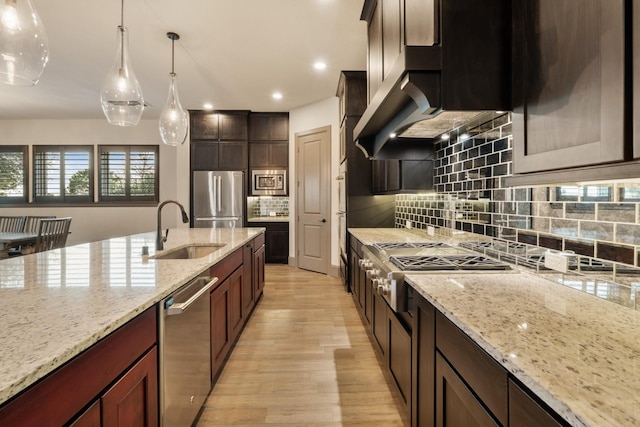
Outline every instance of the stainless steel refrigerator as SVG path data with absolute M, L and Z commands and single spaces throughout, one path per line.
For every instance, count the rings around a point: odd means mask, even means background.
M 193 176 L 193 184 L 194 228 L 208 228 L 243 227 L 243 203 L 244 173 L 239 171 L 194 171 Z

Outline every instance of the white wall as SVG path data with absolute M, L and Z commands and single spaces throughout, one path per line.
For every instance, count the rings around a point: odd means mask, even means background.
M 106 120 L 12 120 L 0 121 L 0 145 L 119 145 L 139 145 L 156 144 L 160 145 L 160 200 L 176 199 L 188 209 L 189 203 L 189 150 L 188 143 L 179 147 L 171 147 L 163 145 L 159 136 L 156 120 L 142 120 L 136 127 L 119 127 L 108 124 Z M 10 208 L 0 207 L 0 215 L 42 215 L 69 216 L 73 217 L 68 244 L 74 244 L 154 230 L 156 226 L 156 207 L 108 207 L 97 205 L 88 207 L 61 207 L 33 206 Z M 174 206 L 168 206 L 163 209 L 163 228 L 170 227 L 183 226 L 178 219 L 178 209 Z
M 329 125 L 331 126 L 331 172 L 330 176 L 331 190 L 331 208 L 330 212 L 331 232 L 331 265 L 333 269 L 330 273 L 336 274 L 339 263 L 338 221 L 336 216 L 338 197 L 338 185 L 336 179 L 339 166 L 339 105 L 337 97 L 332 97 L 291 111 L 289 124 L 290 134 L 289 139 L 290 143 L 289 150 L 289 169 L 290 193 L 289 197 L 290 221 L 289 225 L 290 235 L 290 257 L 296 257 L 297 243 L 295 236 L 296 214 L 296 167 L 295 134 L 301 132 Z

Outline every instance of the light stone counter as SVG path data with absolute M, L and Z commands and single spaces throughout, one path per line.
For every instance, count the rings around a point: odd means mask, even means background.
M 463 273 L 407 274 L 404 278 L 424 297 L 459 327 L 513 375 L 528 387 L 568 422 L 576 426 L 640 426 L 640 311 L 614 303 L 620 296 L 615 286 L 599 298 L 558 283 L 572 279 L 569 275 L 546 273 L 547 279 L 524 270 L 517 270 L 506 274 L 484 272 L 476 274 Z M 466 238 L 464 234 L 447 237 L 429 236 L 423 230 L 354 228 L 347 230 L 365 244 L 384 242 L 410 242 L 434 240 L 455 244 Z M 582 283 L 593 282 L 590 277 L 581 277 Z
M 83 351 L 218 262 L 265 230 L 264 228 L 219 229 L 171 229 L 164 250 L 192 243 L 226 243 L 221 249 L 207 256 L 192 260 L 162 260 L 146 259 L 141 256 L 143 246 L 149 246 L 150 256 L 155 254 L 155 232 L 140 234 L 79 245 L 0 261 L 0 299 L 2 306 L 0 314 L 0 404 L 7 400 Z
M 264 216 L 262 217 L 254 217 L 248 218 L 248 222 L 251 223 L 267 223 L 276 222 L 283 223 L 281 222 L 288 223 L 289 221 L 289 216 L 274 216 L 276 217 L 268 216 Z
M 465 332 L 509 371 L 572 425 L 605 426 L 640 426 L 640 318 L 637 311 L 595 297 L 525 272 L 518 274 L 470 274 L 405 275 L 407 281 L 441 312 Z

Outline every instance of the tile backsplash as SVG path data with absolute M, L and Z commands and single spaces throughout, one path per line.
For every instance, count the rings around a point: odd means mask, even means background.
M 632 265 L 640 266 L 640 180 L 608 184 L 577 186 L 554 186 L 519 188 L 509 188 L 504 185 L 504 178 L 511 174 L 512 157 L 511 117 L 508 113 L 489 117 L 487 121 L 468 129 L 461 127 L 450 134 L 450 139 L 436 143 L 436 155 L 434 167 L 434 194 L 401 194 L 396 196 L 395 227 L 405 227 L 407 221 L 411 221 L 414 228 L 425 228 L 430 225 L 464 231 L 559 250 L 569 250 L 581 255 Z
M 247 197 L 247 214 L 248 218 L 277 216 L 276 217 L 289 217 L 289 197 L 267 196 L 261 196 L 259 197 Z

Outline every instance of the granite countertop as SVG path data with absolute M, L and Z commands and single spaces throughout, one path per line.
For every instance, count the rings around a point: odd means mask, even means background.
M 518 274 L 489 274 L 405 275 L 406 280 L 424 297 L 475 341 L 496 360 L 573 426 L 635 426 L 640 424 L 640 319 L 636 311 L 561 285 L 526 272 Z
M 493 273 L 470 274 L 466 273 L 406 274 L 405 278 L 410 285 L 459 327 L 513 375 L 535 393 L 569 423 L 576 426 L 633 426 L 640 424 L 640 312 L 555 282 L 562 280 L 553 274 L 549 274 L 550 280 L 524 270 L 516 270 L 515 274 Z M 392 229 L 349 229 L 350 233 L 364 243 L 437 240 L 452 243 L 464 239 L 463 235 L 448 238 L 430 237 L 422 230 Z
M 0 299 L 2 303 L 0 346 L 0 404 L 7 400 L 83 351 L 218 262 L 265 230 L 264 228 L 236 228 L 200 229 L 171 229 L 165 246 L 166 250 L 192 243 L 226 243 L 221 249 L 201 258 L 189 260 L 156 260 L 142 256 L 142 246 L 149 246 L 150 257 L 155 254 L 155 232 L 146 233 L 94 242 L 0 261 Z
M 248 222 L 250 223 L 255 222 L 289 222 L 289 216 L 265 216 L 261 217 L 254 217 L 248 218 Z

